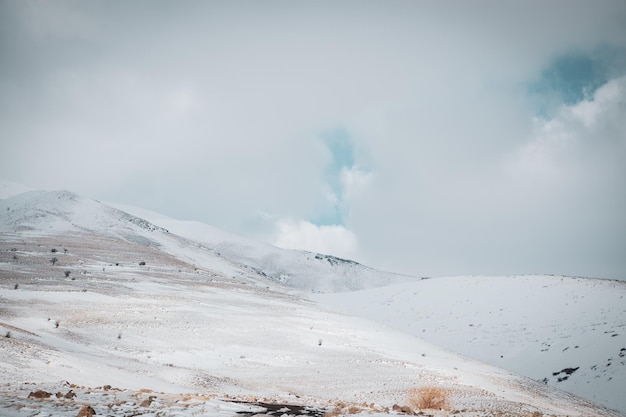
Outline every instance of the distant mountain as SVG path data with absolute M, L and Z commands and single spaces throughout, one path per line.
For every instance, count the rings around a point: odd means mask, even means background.
M 626 282 L 620 281 L 546 275 L 541 276 L 484 277 L 478 276 L 435 278 L 405 284 L 345 293 L 318 295 L 314 299 L 334 306 L 344 311 L 374 320 L 475 359 L 508 369 L 536 380 L 568 391 L 626 413 Z

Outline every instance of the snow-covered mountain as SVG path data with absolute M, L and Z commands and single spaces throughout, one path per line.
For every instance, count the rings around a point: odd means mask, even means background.
M 408 406 L 432 415 L 590 416 L 595 415 L 618 416 L 616 412 L 544 384 L 459 355 L 372 320 L 345 315 L 310 300 L 312 291 L 372 288 L 383 283 L 404 281 L 404 286 L 427 282 L 378 272 L 351 262 L 339 262 L 304 252 L 281 251 L 268 262 L 266 254 L 274 250 L 259 244 L 237 256 L 237 244 L 218 245 L 208 236 L 201 243 L 177 235 L 163 226 L 69 192 L 29 192 L 0 201 L 0 329 L 5 337 L 0 338 L 0 416 L 75 416 L 82 405 L 92 406 L 98 415 L 191 415 L 231 416 L 252 407 L 251 416 L 261 403 L 287 403 L 308 406 L 307 412 L 346 414 L 373 413 L 377 415 L 410 413 L 393 405 Z M 275 272 L 286 267 L 290 278 L 276 281 Z M 63 395 L 37 399 L 39 389 Z M 234 246 L 231 253 L 222 250 L 227 245 Z M 315 276 L 316 270 L 332 276 Z M 349 301 L 354 291 L 343 295 Z
M 6 200 L 0 209 L 6 212 L 1 224 L 7 231 L 13 228 L 30 229 L 40 232 L 76 232 L 85 231 L 132 240 L 159 248 L 175 256 L 187 256 L 180 251 L 181 245 L 185 247 L 184 253 L 190 244 L 202 249 L 203 255 L 193 261 L 199 266 L 215 267 L 216 258 L 238 266 L 253 274 L 258 274 L 270 280 L 296 289 L 314 292 L 345 291 L 411 281 L 416 278 L 376 270 L 349 260 L 341 259 L 333 256 L 302 251 L 287 250 L 243 238 L 202 223 L 180 221 L 129 206 L 120 206 L 121 210 L 67 191 L 46 192 L 42 191 L 31 191 Z M 141 217 L 130 214 L 137 211 Z

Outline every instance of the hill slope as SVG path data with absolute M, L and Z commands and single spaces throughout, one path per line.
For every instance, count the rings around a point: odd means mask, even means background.
M 119 399 L 129 397 L 128 390 L 152 389 L 161 404 L 177 392 L 197 392 L 204 396 L 237 399 L 263 398 L 271 402 L 289 402 L 336 409 L 344 413 L 372 412 L 386 414 L 394 403 L 406 404 L 417 395 L 419 388 L 437 389 L 446 399 L 444 410 L 428 410 L 431 415 L 448 415 L 459 409 L 468 416 L 502 413 L 524 417 L 533 413 L 578 416 L 618 414 L 555 389 L 437 348 L 419 339 L 363 319 L 341 315 L 305 299 L 301 293 L 276 286 L 261 274 L 218 256 L 210 250 L 99 203 L 65 192 L 20 195 L 0 203 L 0 327 L 5 334 L 0 343 L 0 368 L 4 383 L 0 391 L 0 405 L 3 415 L 72 415 L 67 399 L 31 400 L 23 395 L 28 387 L 61 390 L 69 380 L 79 392 L 81 401 L 95 407 L 98 414 L 121 415 L 138 414 L 137 407 Z M 223 415 L 224 403 L 203 402 L 203 409 L 179 407 L 174 415 Z M 152 408 L 148 414 L 159 415 L 166 411 Z M 108 394 L 104 390 L 110 385 L 120 389 Z
M 606 405 L 626 413 L 626 398 L 623 394 L 626 386 L 626 282 L 594 279 L 552 276 L 480 277 L 478 276 L 425 279 L 412 283 L 340 294 L 314 295 L 314 299 L 337 307 L 347 312 L 375 320 L 473 358 L 502 367 Z

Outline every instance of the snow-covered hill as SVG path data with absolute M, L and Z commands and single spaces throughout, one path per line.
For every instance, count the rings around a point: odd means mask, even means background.
M 606 405 L 626 413 L 626 282 L 595 279 L 554 276 L 529 276 L 495 277 L 467 276 L 428 279 L 405 284 L 347 293 L 313 295 L 314 299 L 327 303 L 348 312 L 384 323 L 407 334 L 411 334 L 473 358 L 502 367 Z
M 277 264 L 293 266 L 288 288 L 277 284 L 273 276 L 245 263 L 246 257 L 226 256 L 214 248 L 179 236 L 144 219 L 69 192 L 29 192 L 0 201 L 0 329 L 5 337 L 0 338 L 0 416 L 75 416 L 81 405 L 91 405 L 99 415 L 234 415 L 243 405 L 238 400 L 299 404 L 338 414 L 371 413 L 378 415 L 407 413 L 392 405 L 407 405 L 433 415 L 483 416 L 487 415 L 618 416 L 612 411 L 549 386 L 458 355 L 368 319 L 343 315 L 308 299 L 315 284 L 302 292 L 293 289 L 301 285 L 300 271 L 308 279 L 316 278 L 324 283 L 322 289 L 351 288 L 351 275 L 339 273 L 344 264 L 313 258 L 307 260 L 335 272 L 330 282 L 303 266 L 301 270 L 286 250 Z M 66 392 L 71 387 L 79 397 L 26 398 L 30 391 Z M 367 287 L 382 282 L 365 274 L 359 285 Z M 306 253 L 294 252 L 293 258 L 305 264 Z M 153 404 L 139 404 L 150 395 L 155 396 Z
M 239 270 L 247 270 L 246 274 L 259 275 L 277 283 L 300 290 L 315 292 L 344 291 L 411 281 L 417 278 L 375 270 L 355 262 L 328 255 L 282 249 L 240 237 L 199 222 L 180 221 L 129 206 L 117 206 L 121 209 L 65 191 L 46 192 L 42 191 L 31 191 L 7 199 L 0 203 L 0 209 L 5 215 L 0 220 L 0 226 L 6 230 L 17 229 L 24 230 L 28 229 L 43 233 L 73 232 L 86 231 L 115 237 L 157 247 L 173 255 L 186 257 L 190 246 L 201 248 L 202 255 L 197 253 L 189 259 L 199 267 L 217 268 L 216 262 L 236 265 Z

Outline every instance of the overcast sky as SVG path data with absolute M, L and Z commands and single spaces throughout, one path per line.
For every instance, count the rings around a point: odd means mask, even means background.
M 374 267 L 419 275 L 553 273 L 626 279 L 626 3 L 622 1 L 296 1 L 0 1 L 0 178 L 43 189 L 68 189 L 96 199 L 135 205 L 182 219 L 197 220 L 284 247 L 308 249 L 354 259 Z

